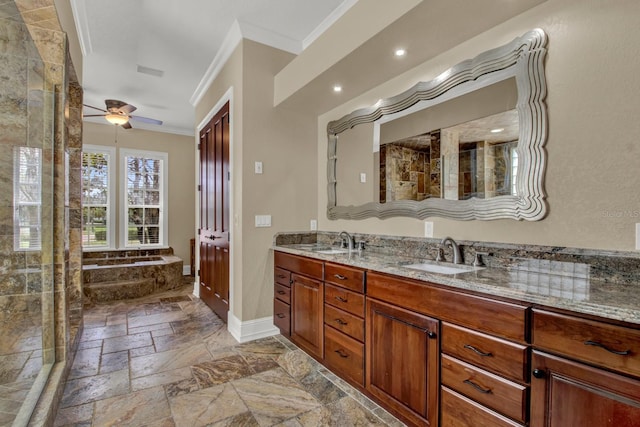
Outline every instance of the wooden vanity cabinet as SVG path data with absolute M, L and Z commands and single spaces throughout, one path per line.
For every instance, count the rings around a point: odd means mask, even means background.
M 396 415 L 417 426 L 438 426 L 438 389 L 439 383 L 438 370 L 439 343 L 438 339 L 439 321 L 433 318 L 367 297 L 366 342 L 366 390 Z
M 274 324 L 279 327 L 282 334 L 289 337 L 294 343 L 318 359 L 322 359 L 324 345 L 323 322 L 323 298 L 324 294 L 323 273 L 323 263 L 320 261 L 276 251 L 274 255 L 275 262 L 274 273 Z
M 570 426 L 619 427 L 640 427 L 640 330 L 582 317 L 535 309 L 533 313 L 533 345 L 531 390 L 531 427 L 563 427 Z
M 364 295 L 365 271 L 346 266 L 327 262 L 325 266 L 324 328 L 325 348 L 325 364 L 349 382 L 361 388 L 364 387 L 365 357 L 365 322 L 364 318 L 365 310 L 365 299 Z

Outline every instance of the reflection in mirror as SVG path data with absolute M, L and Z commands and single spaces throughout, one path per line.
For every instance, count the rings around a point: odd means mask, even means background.
M 402 94 L 379 101 L 374 106 L 356 111 L 328 125 L 328 215 L 329 219 L 405 216 L 420 218 L 439 216 L 457 219 L 489 219 L 506 218 L 536 220 L 542 219 L 546 212 L 542 184 L 544 173 L 544 153 L 542 146 L 546 138 L 546 113 L 544 101 L 546 94 L 543 65 L 546 37 L 541 30 L 534 30 L 506 45 L 483 53 L 475 58 L 456 65 L 432 81 L 419 83 Z

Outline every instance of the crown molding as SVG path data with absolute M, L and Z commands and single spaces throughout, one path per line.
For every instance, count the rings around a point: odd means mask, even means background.
M 302 50 L 304 50 L 326 31 L 339 19 L 354 5 L 356 4 L 358 0 L 344 0 L 341 4 L 316 27 L 302 42 Z
M 239 23 L 236 19 L 224 39 L 219 50 L 200 81 L 189 101 L 191 105 L 196 106 L 222 69 L 235 49 L 242 39 L 242 34 Z
M 84 0 L 70 0 L 71 7 L 80 46 L 83 57 L 85 57 L 93 52 L 88 22 Z

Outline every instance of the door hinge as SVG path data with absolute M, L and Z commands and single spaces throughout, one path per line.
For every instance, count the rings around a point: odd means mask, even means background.
M 197 272 L 197 276 L 200 276 L 200 269 L 198 269 Z
M 197 232 L 198 237 L 201 233 L 201 231 L 199 228 L 197 231 Z
M 197 191 L 201 191 L 201 185 L 198 185 L 197 187 Z
M 228 181 L 232 180 L 231 179 L 231 175 L 229 170 L 228 175 Z
M 201 145 L 203 144 L 199 143 L 198 142 L 197 149 L 200 150 L 201 150 Z

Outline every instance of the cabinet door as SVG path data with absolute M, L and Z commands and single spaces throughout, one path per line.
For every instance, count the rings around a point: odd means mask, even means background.
M 531 398 L 531 427 L 580 427 L 584 426 L 603 427 L 640 427 L 640 381 L 635 380 L 555 356 L 534 352 L 532 362 L 533 370 Z
M 413 424 L 424 426 L 437 426 L 438 409 L 438 321 L 434 319 L 378 301 L 367 298 L 366 348 L 367 352 L 367 376 L 366 386 L 370 393 L 386 404 L 391 411 Z
M 323 358 L 323 283 L 319 281 L 295 274 L 292 274 L 291 314 L 292 316 L 291 335 L 292 341 L 313 355 L 319 358 Z

